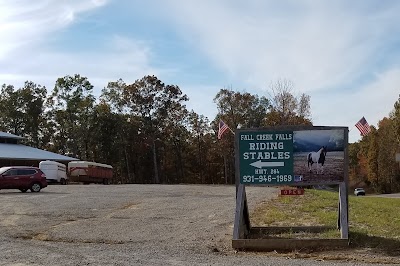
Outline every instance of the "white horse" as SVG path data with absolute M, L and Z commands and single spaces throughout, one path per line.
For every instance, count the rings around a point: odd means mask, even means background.
M 327 151 L 326 146 L 324 146 L 320 148 L 318 152 L 310 152 L 307 157 L 309 172 L 312 172 L 312 166 L 315 162 L 317 165 L 317 174 L 322 174 L 323 172 L 323 166 L 324 164 Z

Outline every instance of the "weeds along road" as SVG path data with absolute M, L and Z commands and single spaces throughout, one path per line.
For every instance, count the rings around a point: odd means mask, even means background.
M 231 248 L 235 203 L 235 186 L 183 185 L 51 185 L 38 193 L 22 193 L 17 190 L 0 190 L 0 265 L 183 265 L 355 265 L 350 263 L 328 262 L 270 257 L 262 253 L 236 252 Z M 265 187 L 246 187 L 250 207 L 277 195 L 277 189 Z

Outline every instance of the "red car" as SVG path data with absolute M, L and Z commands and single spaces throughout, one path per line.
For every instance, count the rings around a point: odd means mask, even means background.
M 7 167 L 0 167 L 0 189 L 18 189 L 22 192 L 26 192 L 28 189 L 32 192 L 40 192 L 41 189 L 47 187 L 47 183 L 45 174 L 37 167 L 15 166 L 11 166 Z

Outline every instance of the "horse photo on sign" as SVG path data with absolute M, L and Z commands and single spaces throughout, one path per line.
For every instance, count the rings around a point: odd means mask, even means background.
M 344 152 L 345 146 L 345 132 L 341 129 L 334 129 L 330 130 L 313 130 L 293 131 L 293 142 L 294 174 L 299 182 L 306 183 L 320 183 L 343 182 L 345 173 L 344 172 L 345 156 Z
M 307 157 L 308 165 L 310 173 L 312 170 L 312 168 L 311 168 L 314 163 L 316 163 L 317 167 L 317 173 L 318 175 L 320 169 L 320 173 L 323 173 L 323 167 L 325 160 L 327 151 L 326 146 L 324 146 L 320 148 L 318 152 L 310 152 Z

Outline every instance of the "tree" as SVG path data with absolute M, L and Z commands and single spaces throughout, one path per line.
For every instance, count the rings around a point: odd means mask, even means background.
M 238 92 L 228 89 L 221 89 L 214 98 L 214 101 L 217 105 L 218 113 L 212 125 L 217 133 L 219 120 L 222 119 L 233 130 L 237 128 L 257 128 L 261 126 L 269 107 L 269 101 L 265 97 L 261 97 L 245 92 Z M 234 145 L 233 136 L 230 134 L 226 134 L 223 139 L 219 141 L 218 150 L 216 151 L 223 160 L 225 182 L 234 183 Z
M 22 134 L 24 126 L 23 123 L 23 112 L 22 107 L 20 103 L 20 98 L 18 94 L 19 93 L 14 90 L 14 86 L 10 85 L 3 84 L 1 89 L 0 100 L 0 126 L 3 131 L 9 132 L 13 134 L 20 135 Z
M 47 92 L 45 87 L 36 84 L 31 81 L 26 81 L 23 87 L 15 90 L 13 85 L 3 85 L 1 89 L 0 102 L 0 115 L 1 129 L 17 135 L 25 137 L 25 143 L 35 147 L 39 147 L 46 143 L 44 131 L 46 127 L 46 120 L 44 114 L 44 101 Z
M 367 137 L 368 141 L 368 151 L 367 155 L 368 165 L 368 179 L 376 191 L 382 192 L 382 182 L 381 182 L 379 173 L 378 169 L 378 159 L 379 151 L 377 138 L 378 138 L 377 130 L 372 125 L 371 130 L 371 132 L 369 133 Z
M 164 180 L 171 179 L 175 180 L 184 178 L 185 165 L 183 148 L 186 144 L 187 133 L 184 124 L 188 113 L 184 104 L 188 99 L 176 85 L 167 85 L 154 76 L 146 76 L 128 85 L 121 80 L 110 83 L 103 91 L 101 98 L 109 103 L 112 110 L 118 114 L 129 118 L 130 124 L 123 130 L 128 131 L 135 130 L 128 136 L 135 144 L 135 148 L 142 151 L 141 156 L 135 155 L 127 156 L 140 163 L 141 167 L 137 167 L 135 174 L 138 177 L 143 177 L 142 182 L 149 182 L 148 177 L 148 168 L 152 169 L 153 173 L 152 183 L 160 183 L 164 175 Z M 171 169 L 170 165 L 165 164 L 175 164 L 174 170 L 167 173 L 164 170 Z M 122 139 L 127 140 L 126 134 L 124 134 Z M 167 150 L 170 154 L 165 154 Z
M 285 80 L 279 80 L 271 84 L 270 88 L 272 92 L 271 100 L 271 104 L 268 113 L 264 122 L 264 126 L 285 125 L 312 125 L 310 117 L 311 116 L 310 107 L 310 96 L 304 93 L 297 97 L 293 95 L 293 90 L 294 86 L 292 82 L 284 79 Z
M 116 123 L 113 127 L 114 129 L 110 132 L 115 132 L 113 141 L 114 149 L 124 153 L 117 155 L 117 158 L 124 158 L 116 163 L 116 167 L 121 175 L 121 182 L 133 183 L 138 182 L 137 177 L 137 173 L 134 171 L 140 162 L 141 154 L 142 154 L 141 147 L 136 145 L 138 141 L 139 124 L 135 118 L 135 116 L 130 114 L 124 96 L 124 91 L 126 90 L 127 84 L 122 79 L 116 80 L 118 81 L 108 83 L 107 87 L 102 90 L 99 107 L 106 112 L 98 112 L 99 115 L 107 115 L 104 118 L 108 120 L 112 117 L 112 121 Z M 106 134 L 103 139 L 102 142 L 110 141 Z M 101 132 L 103 126 L 99 125 L 98 127 Z
M 356 184 L 363 183 L 370 184 L 368 177 L 368 163 L 367 159 L 368 149 L 369 145 L 364 141 L 349 144 L 349 178 L 352 184 L 358 185 Z
M 390 114 L 390 117 L 393 121 L 393 130 L 395 134 L 397 147 L 397 151 L 400 152 L 400 94 L 399 97 L 397 101 L 396 102 L 395 101 L 394 108 Z
M 76 74 L 73 76 L 67 76 L 57 79 L 55 86 L 52 93 L 48 99 L 49 115 L 55 127 L 55 135 L 53 139 L 55 150 L 63 153 L 67 153 L 84 160 L 89 160 L 92 156 L 90 153 L 89 148 L 91 137 L 91 126 L 93 123 L 93 115 L 95 98 L 92 93 L 93 87 L 86 77 Z
M 395 183 L 396 176 L 398 172 L 398 166 L 395 160 L 396 149 L 395 145 L 392 144 L 396 142 L 395 132 L 393 130 L 393 120 L 385 117 L 378 124 L 379 127 L 378 132 L 378 137 L 377 141 L 379 152 L 377 159 L 378 171 L 382 185 L 383 192 L 388 193 L 395 191 L 398 186 Z
M 101 94 L 100 99 L 103 103 L 107 103 L 110 107 L 112 111 L 118 114 L 123 114 L 127 112 L 124 109 L 127 105 L 126 99 L 125 99 L 123 94 L 126 89 L 127 85 L 122 79 L 120 79 L 114 82 L 109 82 L 106 88 L 103 89 Z
M 191 111 L 188 117 L 189 139 L 191 144 L 190 146 L 189 157 L 194 158 L 187 163 L 191 163 L 191 167 L 192 171 L 199 175 L 198 178 L 201 183 L 206 183 L 206 172 L 208 164 L 207 163 L 207 155 L 210 149 L 209 142 L 206 141 L 206 135 L 211 133 L 211 129 L 210 124 L 208 118 Z
M 46 121 L 44 115 L 44 107 L 45 99 L 47 92 L 46 88 L 36 84 L 30 81 L 25 82 L 24 87 L 19 90 L 22 105 L 24 126 L 24 135 L 26 138 L 26 143 L 35 147 L 39 147 L 47 142 L 48 138 L 44 136 L 43 131 L 47 128 Z
M 134 156 L 141 153 L 140 149 L 135 148 L 135 131 L 137 134 L 137 130 L 134 129 L 133 123 L 131 123 L 129 115 L 112 112 L 110 105 L 104 101 L 100 101 L 100 103 L 95 106 L 93 124 L 91 127 L 92 137 L 89 148 L 93 156 L 93 160 L 106 163 L 112 165 L 114 169 L 116 182 L 127 183 L 134 183 L 137 181 L 134 172 L 136 161 Z
M 358 160 L 359 162 L 358 155 L 360 149 L 359 144 L 360 143 L 353 143 L 349 145 L 349 179 L 352 181 L 358 182 L 360 178 L 359 179 L 358 168 Z
M 238 92 L 228 89 L 221 89 L 214 98 L 214 101 L 217 105 L 218 112 L 218 116 L 228 123 L 231 127 L 235 128 L 239 127 L 250 128 L 255 128 L 260 127 L 269 107 L 269 101 L 265 97 L 261 97 L 246 92 L 242 93 Z

